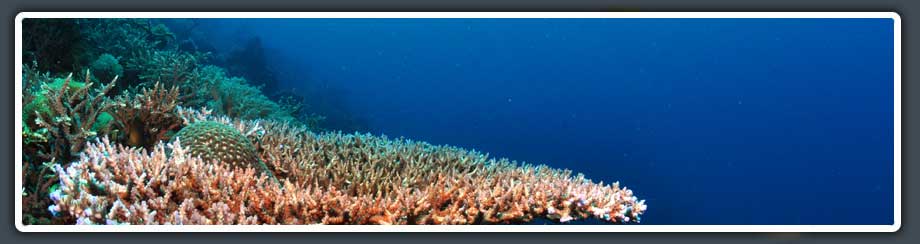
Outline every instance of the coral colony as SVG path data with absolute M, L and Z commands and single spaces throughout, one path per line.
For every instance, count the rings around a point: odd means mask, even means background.
M 23 210 L 26 224 L 508 224 L 527 223 L 540 218 L 562 223 L 585 219 L 597 219 L 610 223 L 638 223 L 647 205 L 618 183 L 597 183 L 568 171 L 492 158 L 475 151 L 383 136 L 323 131 L 314 122 L 317 118 L 296 113 L 304 106 L 277 103 L 285 98 L 269 98 L 243 77 L 230 77 L 217 61 L 205 61 L 209 54 L 190 49 L 162 24 L 136 19 L 77 20 L 28 20 L 24 23 L 26 36 L 61 35 L 71 42 L 35 41 L 39 38 L 25 38 L 26 58 L 23 98 Z M 82 52 L 74 54 L 62 54 L 48 50 L 65 47 Z M 41 61 L 58 59 L 71 63 L 42 66 Z M 63 68 L 82 70 L 79 81 Z M 108 81 L 99 87 L 100 78 Z

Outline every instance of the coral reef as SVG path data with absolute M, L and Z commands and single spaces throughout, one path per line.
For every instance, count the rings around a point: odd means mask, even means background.
M 210 108 L 218 114 L 231 117 L 208 117 L 223 119 L 272 119 L 297 123 L 304 118 L 293 115 L 294 109 L 304 107 L 296 104 L 280 105 L 262 94 L 261 90 L 242 78 L 228 77 L 223 68 L 209 65 L 209 53 L 180 49 L 178 38 L 161 20 L 149 19 L 25 19 L 23 23 L 23 68 L 22 112 L 23 170 L 22 207 L 25 224 L 62 223 L 60 219 L 52 217 L 46 209 L 51 204 L 47 194 L 57 188 L 58 177 L 50 168 L 56 166 L 66 167 L 75 160 L 87 142 L 102 137 L 107 137 L 117 144 L 151 150 L 157 143 L 171 139 L 176 132 L 189 124 L 180 114 L 180 105 L 198 108 Z M 67 74 L 74 69 L 86 72 L 79 80 Z M 107 96 L 111 93 L 118 96 L 113 99 Z M 102 87 L 93 84 L 105 83 Z
M 526 223 L 536 219 L 565 222 L 590 218 L 612 223 L 636 223 L 647 207 L 627 188 L 614 184 L 597 183 L 568 171 L 492 158 L 480 152 L 382 136 L 321 131 L 317 125 L 323 117 L 309 112 L 303 93 L 282 92 L 270 87 L 275 77 L 267 67 L 261 44 L 254 40 L 228 60 L 238 63 L 235 76 L 228 75 L 228 69 L 208 63 L 210 54 L 197 52 L 198 48 L 179 48 L 183 41 L 160 22 L 144 19 L 71 19 L 24 22 L 25 30 L 35 31 L 24 36 L 27 62 L 23 71 L 23 135 L 22 208 L 25 224 L 493 224 Z M 67 70 L 86 70 L 82 79 L 74 80 L 72 75 L 60 75 Z M 93 85 L 101 80 L 112 80 L 100 88 Z M 120 93 L 116 98 L 107 97 L 112 89 Z M 277 92 L 268 98 L 264 92 Z
M 284 187 L 279 187 L 254 168 L 231 168 L 229 164 L 209 163 L 196 156 L 178 140 L 157 146 L 150 152 L 113 144 L 105 139 L 88 145 L 80 160 L 65 168 L 57 167 L 61 188 L 51 194 L 54 204 L 48 208 L 56 215 L 79 224 L 110 224 L 119 223 L 142 224 L 478 224 L 523 223 L 540 217 L 562 222 L 588 218 L 595 218 L 614 223 L 637 222 L 646 208 L 644 202 L 633 196 L 632 191 L 615 184 L 594 183 L 580 175 L 572 176 L 570 171 L 552 169 L 544 166 L 522 165 L 458 148 L 369 135 L 332 133 L 315 134 L 302 127 L 282 123 L 266 122 L 263 126 L 265 133 L 258 137 L 259 155 L 279 176 Z M 230 128 L 251 127 L 251 122 L 222 120 Z

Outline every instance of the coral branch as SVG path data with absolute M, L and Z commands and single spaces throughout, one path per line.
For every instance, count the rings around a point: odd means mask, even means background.
M 97 132 L 92 129 L 99 114 L 108 107 L 108 103 L 103 103 L 106 93 L 115 85 L 116 77 L 107 85 L 96 91 L 90 93 L 90 89 L 93 85 L 87 70 L 84 86 L 75 88 L 71 86 L 72 74 L 68 75 L 59 89 L 53 89 L 46 84 L 42 87 L 44 96 L 46 96 L 50 110 L 49 114 L 36 113 L 36 125 L 45 128 L 51 134 L 53 142 L 52 156 L 66 160 L 80 153 L 85 142 L 89 139 L 96 137 Z
M 168 89 L 164 88 L 160 83 L 156 83 L 152 88 L 143 90 L 134 96 L 124 95 L 117 98 L 106 112 L 111 113 L 117 122 L 116 125 L 123 135 L 126 144 L 132 146 L 142 146 L 148 148 L 160 141 L 168 139 L 167 133 L 176 130 L 182 125 L 182 121 L 177 113 L 179 90 L 175 87 Z

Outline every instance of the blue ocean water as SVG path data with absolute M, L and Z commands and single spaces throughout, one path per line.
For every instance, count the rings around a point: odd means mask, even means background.
M 313 111 L 325 115 L 327 128 L 387 135 L 475 149 L 499 157 L 571 169 L 599 182 L 621 181 L 649 204 L 642 224 L 893 224 L 893 88 L 894 70 L 893 23 L 891 19 L 302 19 L 207 19 L 200 22 L 219 51 L 230 49 L 255 36 L 261 41 L 280 88 L 297 90 L 307 97 Z

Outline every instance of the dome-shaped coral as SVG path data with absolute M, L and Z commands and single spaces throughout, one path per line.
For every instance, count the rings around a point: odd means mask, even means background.
M 94 61 L 90 65 L 92 69 L 93 75 L 98 79 L 107 81 L 112 79 L 117 76 L 121 76 L 124 74 L 124 70 L 123 66 L 119 63 L 119 59 L 111 54 L 106 53 L 101 55 Z
M 265 170 L 267 169 L 259 160 L 257 151 L 249 139 L 233 127 L 218 122 L 210 121 L 204 121 L 190 124 L 178 132 L 176 137 L 184 147 L 188 148 L 191 155 L 200 157 L 206 162 L 211 162 L 214 160 L 227 164 L 232 167 L 252 167 L 258 170 Z

